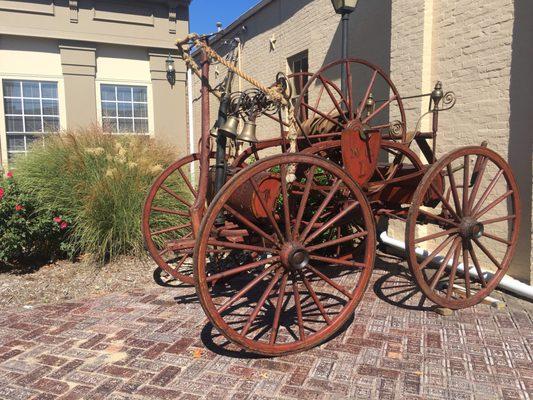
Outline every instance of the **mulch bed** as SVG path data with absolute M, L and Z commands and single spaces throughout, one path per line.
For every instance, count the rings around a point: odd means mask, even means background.
M 61 261 L 40 267 L 30 266 L 15 268 L 3 267 L 0 271 L 0 310 L 26 307 L 31 308 L 34 304 L 52 303 L 95 296 L 118 291 L 124 291 L 136 288 L 156 288 L 153 278 L 153 272 L 156 267 L 152 260 L 124 257 L 105 265 L 101 265 L 87 261 L 72 262 L 68 261 Z

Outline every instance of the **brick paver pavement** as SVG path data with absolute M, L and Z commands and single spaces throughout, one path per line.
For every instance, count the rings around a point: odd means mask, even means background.
M 304 353 L 276 359 L 255 358 L 227 346 L 206 322 L 192 288 L 162 289 L 115 294 L 83 301 L 41 306 L 31 310 L 7 312 L 0 315 L 0 398 L 5 399 L 184 399 L 262 399 L 277 398 L 320 399 L 442 399 L 533 399 L 532 326 L 533 306 L 529 303 L 506 297 L 508 307 L 500 311 L 483 304 L 445 318 L 429 311 L 425 304 L 418 306 L 420 294 L 410 291 L 412 287 L 401 266 L 382 263 L 351 324 L 339 335 L 319 348 Z

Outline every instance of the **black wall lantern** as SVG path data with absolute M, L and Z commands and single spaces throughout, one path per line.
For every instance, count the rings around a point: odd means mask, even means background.
M 332 0 L 333 7 L 335 8 L 336 13 L 341 14 L 349 14 L 353 12 L 355 10 L 358 0 Z
M 175 62 L 170 53 L 166 61 L 167 80 L 170 83 L 173 87 L 176 81 L 176 77 Z

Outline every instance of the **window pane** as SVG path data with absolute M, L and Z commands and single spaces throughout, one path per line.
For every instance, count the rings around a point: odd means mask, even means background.
M 25 131 L 28 132 L 42 132 L 41 117 L 25 117 Z
M 24 97 L 32 97 L 39 98 L 40 96 L 39 83 L 37 82 L 32 82 L 27 81 L 23 82 L 23 93 Z
M 20 84 L 20 82 L 18 81 L 4 80 L 3 85 L 4 96 L 11 97 L 21 97 Z
M 147 109 L 147 105 L 145 104 L 134 104 L 134 116 L 137 118 L 147 118 L 148 116 Z
M 24 102 L 24 111 L 25 115 L 40 115 L 41 113 L 41 108 L 40 101 L 38 100 L 29 100 L 25 99 Z
M 19 99 L 5 99 L 4 102 L 5 110 L 5 114 L 22 114 L 22 101 Z
M 59 115 L 59 110 L 58 101 L 56 100 L 44 100 L 42 101 L 43 109 L 43 115 L 55 115 L 53 116 Z
M 132 117 L 132 104 L 130 103 L 118 103 L 118 116 L 121 117 Z
M 44 132 L 49 133 L 55 133 L 59 131 L 60 129 L 59 117 L 45 117 L 43 118 L 44 126 Z
M 105 100 L 116 101 L 115 88 L 114 86 L 108 85 L 101 85 L 101 96 L 102 100 Z
M 42 97 L 45 98 L 57 99 L 58 97 L 57 83 L 53 82 L 43 82 L 41 85 Z
M 118 86 L 117 89 L 117 93 L 118 101 L 132 101 L 132 98 L 131 87 Z
M 112 133 L 117 133 L 118 131 L 116 119 L 103 118 L 103 129 L 105 132 Z
M 112 102 L 102 102 L 102 113 L 103 117 L 116 117 L 116 103 Z
M 134 87 L 133 90 L 133 100 L 136 102 L 147 102 L 147 89 L 142 87 Z
M 148 121 L 144 119 L 135 119 L 135 133 L 147 133 L 148 131 Z
M 7 139 L 8 151 L 25 151 L 25 149 L 24 136 L 8 136 Z
M 133 120 L 129 119 L 119 119 L 119 132 L 122 133 L 129 133 L 133 132 Z
M 42 146 L 42 137 L 38 136 L 26 136 L 26 148 L 27 150 L 32 146 L 39 143 L 39 141 Z
M 23 118 L 21 117 L 7 116 L 6 119 L 6 131 L 9 132 L 22 132 L 24 131 L 23 122 Z

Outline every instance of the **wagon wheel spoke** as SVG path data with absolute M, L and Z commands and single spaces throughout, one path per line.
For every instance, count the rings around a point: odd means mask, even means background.
M 311 190 L 311 186 L 314 180 L 316 168 L 314 165 L 309 170 L 306 175 L 306 182 L 304 190 L 301 201 L 299 206 L 294 228 L 293 231 L 293 239 L 295 239 L 299 236 L 300 232 L 300 228 L 304 212 L 308 202 L 309 196 Z
M 183 224 L 185 225 L 173 226 L 163 229 L 159 230 L 151 233 L 152 236 L 158 236 L 164 234 L 181 230 L 186 229 L 191 229 L 193 225 L 189 224 Z
M 475 216 L 478 220 L 480 218 L 499 204 L 510 196 L 513 195 L 514 191 L 513 190 L 509 190 L 504 194 L 499 197 L 483 209 L 475 214 Z
M 268 207 L 266 205 L 263 197 L 260 193 L 258 186 L 254 179 L 250 179 L 249 181 L 252 185 L 255 193 L 260 202 L 261 206 L 266 213 L 269 220 L 280 242 L 283 242 L 284 238 L 282 233 L 276 220 L 272 213 L 272 210 Z
M 508 216 L 500 217 L 482 221 L 479 221 L 485 226 L 499 222 L 509 221 L 514 220 L 516 219 L 516 215 L 513 214 Z
M 317 269 L 312 266 L 313 265 L 308 265 L 306 268 L 308 269 L 314 274 L 327 283 L 332 287 L 336 289 L 351 300 L 353 297 L 351 293 L 340 285 L 335 282 Z
M 181 168 L 178 168 L 178 171 L 186 185 L 189 189 L 192 195 L 196 198 L 198 195 L 191 182 L 184 172 L 183 172 Z
M 286 286 L 288 278 L 288 274 L 286 272 L 283 276 L 278 293 L 279 292 L 275 308 L 275 312 L 274 319 L 272 327 L 270 340 L 270 344 L 275 344 L 278 334 L 280 322 L 280 318 L 283 306 L 283 301 L 285 297 Z
M 457 215 L 460 217 L 462 216 L 463 212 L 461 208 L 461 204 L 459 198 L 457 187 L 455 180 L 454 174 L 451 163 L 447 165 L 448 178 L 450 182 L 450 186 L 456 210 Z
M 427 257 L 424 260 L 419 266 L 420 269 L 423 269 L 427 267 L 435 258 L 435 257 L 439 255 L 441 251 L 445 248 L 453 241 L 457 238 L 457 235 L 451 235 L 444 241 Z
M 458 266 L 461 253 L 461 248 L 460 244 L 457 244 L 453 258 L 452 266 L 451 269 L 449 277 L 448 286 L 446 296 L 447 299 L 450 299 L 452 294 L 454 290 L 455 278 L 457 272 L 457 268 Z
M 241 332 L 242 336 L 246 336 L 250 328 L 257 317 L 261 309 L 262 309 L 272 292 L 274 287 L 279 280 L 283 272 L 283 269 L 278 269 L 274 276 L 271 280 L 269 284 L 263 293 L 256 306 L 250 315 L 246 323 Z
M 221 314 L 228 309 L 236 302 L 240 299 L 252 289 L 267 276 L 273 272 L 276 268 L 280 268 L 278 264 L 274 264 L 262 272 L 255 278 L 250 282 L 243 288 L 227 301 L 218 309 L 218 313 Z
M 492 180 L 491 181 L 489 185 L 486 189 L 477 203 L 474 207 L 472 211 L 472 214 L 476 215 L 477 213 L 492 191 L 497 183 L 499 179 L 502 175 L 503 174 L 503 170 L 499 170 Z
M 469 211 L 471 212 L 476 197 L 480 187 L 483 176 L 485 172 L 488 161 L 488 158 L 478 155 L 476 161 L 471 179 L 470 186 L 473 186 L 469 199 L 468 206 Z
M 425 210 L 421 209 L 420 208 L 419 213 L 424 215 L 428 218 L 435 220 L 450 226 L 458 227 L 459 225 L 458 223 L 452 220 L 445 218 L 442 217 L 438 215 L 433 214 Z
M 315 255 L 310 255 L 311 260 L 314 260 L 331 264 L 335 265 L 339 265 L 346 266 L 353 268 L 366 268 L 366 264 L 363 263 L 347 261 L 340 259 Z
M 468 251 L 468 247 L 467 242 L 463 240 L 462 251 L 463 249 L 463 267 L 465 278 L 465 283 L 466 295 L 467 297 L 471 297 L 471 284 L 469 260 Z
M 458 239 L 457 237 L 448 251 L 439 268 L 433 277 L 429 286 L 431 290 L 434 290 L 437 284 L 441 278 L 452 256 L 455 252 L 457 247 L 459 246 Z
M 308 225 L 300 236 L 300 240 L 304 241 L 314 225 L 322 214 L 324 210 L 329 204 L 339 189 L 341 182 L 340 180 L 336 178 L 331 187 L 330 191 L 319 207 L 314 215 Z
M 363 119 L 362 124 L 366 124 L 373 119 L 390 105 L 393 101 L 397 100 L 397 97 L 398 96 L 394 95 L 382 104 L 374 111 L 368 116 Z
M 363 231 L 350 235 L 341 237 L 337 239 L 330 240 L 313 246 L 308 247 L 309 251 L 313 252 L 317 250 L 322 249 L 329 247 L 330 247 L 351 241 L 354 239 L 363 238 L 369 233 L 367 231 Z
M 232 214 L 240 221 L 244 224 L 262 237 L 270 242 L 275 245 L 279 244 L 273 237 L 265 232 L 255 224 L 246 217 L 238 212 L 234 209 L 228 205 L 224 205 L 224 209 Z
M 303 282 L 309 294 L 313 300 L 313 301 L 319 310 L 327 324 L 331 326 L 331 320 L 328 315 L 324 307 L 313 288 L 312 287 L 308 279 L 305 275 L 305 274 L 300 271 L 298 271 L 299 275 Z
M 459 228 L 452 228 L 445 231 L 440 232 L 415 239 L 414 243 L 420 243 L 424 242 L 444 236 L 451 235 L 459 232 Z
M 298 282 L 294 274 L 291 276 L 293 290 L 293 294 L 297 316 L 297 322 L 299 330 L 300 338 L 301 341 L 305 340 L 305 327 L 303 321 L 302 308 L 299 289 Z
M 461 219 L 457 214 L 447 199 L 442 193 L 435 185 L 434 183 L 431 183 L 431 188 L 433 192 L 434 193 L 438 196 L 442 204 L 448 211 L 456 221 L 460 221 Z
M 482 251 L 491 261 L 498 269 L 502 269 L 500 262 L 498 262 L 491 252 L 477 239 L 474 239 L 474 242 Z
M 346 75 L 347 91 L 348 99 L 346 99 L 347 101 L 347 106 L 350 118 L 352 117 L 353 113 L 353 96 L 352 79 L 350 62 L 349 61 L 345 61 L 345 69 Z
M 374 70 L 374 71 L 370 80 L 370 82 L 366 90 L 362 100 L 357 110 L 357 114 L 355 115 L 360 118 L 362 114 L 366 104 L 368 100 L 374 86 L 376 78 L 378 74 L 378 70 Z
M 311 110 L 315 114 L 317 114 L 323 118 L 334 124 L 340 128 L 340 129 L 344 129 L 344 125 L 340 122 L 329 115 L 321 111 L 317 108 L 310 105 L 308 103 L 302 102 L 302 105 Z
M 191 207 L 191 203 L 184 199 L 183 197 L 176 193 L 165 185 L 164 184 L 160 186 L 161 188 L 162 189 L 177 200 L 184 204 L 188 207 Z
M 305 244 L 309 243 L 316 238 L 325 231 L 335 224 L 358 206 L 360 204 L 357 202 L 352 202 L 349 206 L 336 215 L 326 223 L 322 225 L 319 229 L 315 230 L 311 235 L 307 236 L 303 242 Z
M 473 247 L 470 242 L 469 247 L 469 252 L 471 256 L 475 268 L 477 272 L 478 277 L 481 282 L 482 286 L 487 287 L 487 283 L 484 276 L 483 277 L 483 272 L 480 266 L 477 256 Z
M 326 82 L 325 82 L 323 77 L 319 75 L 319 78 L 323 85 L 332 102 L 340 117 L 347 123 L 349 122 L 348 118 L 346 117 L 345 112 L 341 107 L 339 103 L 331 90 Z M 342 99 L 341 103 L 345 101 Z
M 209 241 L 209 245 L 223 248 L 228 249 L 238 250 L 242 250 L 260 253 L 278 253 L 278 250 L 270 248 L 263 247 L 252 245 L 238 243 L 211 239 Z
M 154 206 L 150 208 L 152 211 L 167 214 L 172 215 L 176 215 L 186 217 L 190 217 L 189 213 L 181 211 L 168 209 L 166 208 Z
M 283 164 L 280 169 L 281 171 L 281 187 L 283 206 L 283 212 L 284 216 L 285 228 L 286 239 L 288 240 L 292 237 L 291 228 L 291 220 L 289 198 L 288 194 L 287 169 L 287 165 Z
M 470 211 L 468 205 L 468 189 L 470 177 L 470 156 L 465 154 L 463 163 L 464 165 L 463 171 L 462 202 L 462 210 L 463 216 L 469 215 Z
M 268 264 L 274 264 L 279 263 L 280 257 L 276 256 L 276 257 L 269 258 L 250 263 L 237 267 L 212 275 L 207 278 L 207 282 L 214 282 L 224 278 L 226 278 L 245 272 L 261 267 Z

